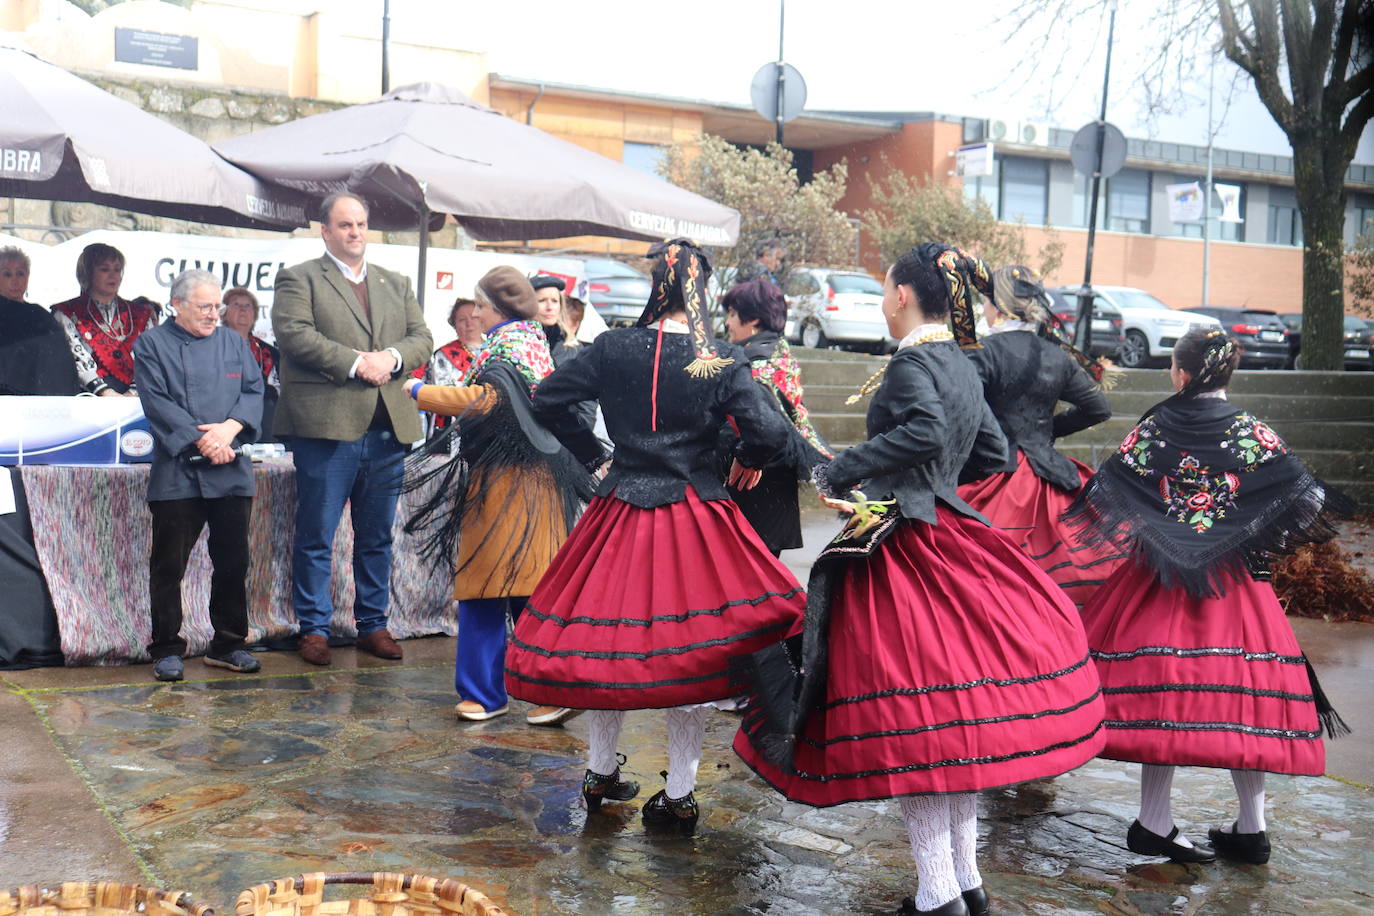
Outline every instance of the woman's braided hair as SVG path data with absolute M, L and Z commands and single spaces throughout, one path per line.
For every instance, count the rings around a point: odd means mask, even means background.
M 1173 355 L 1178 367 L 1190 375 L 1190 380 L 1180 393 L 1199 393 L 1218 390 L 1226 387 L 1239 363 L 1241 355 L 1241 348 L 1219 328 L 1193 328 L 1183 335 L 1174 346 Z

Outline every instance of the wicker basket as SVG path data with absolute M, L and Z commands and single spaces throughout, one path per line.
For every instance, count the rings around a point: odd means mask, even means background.
M 74 916 L 74 911 L 84 911 L 80 916 L 126 916 L 133 913 L 142 916 L 213 916 L 213 910 L 207 906 L 194 903 L 189 894 L 135 885 L 110 882 L 66 882 L 55 888 L 45 888 L 33 885 L 0 892 L 0 916 Z
M 460 882 L 421 875 L 392 873 L 336 874 L 313 873 L 257 885 L 241 892 L 235 903 L 234 916 L 508 916 L 505 911 L 480 892 Z M 326 902 L 323 898 L 325 886 L 338 884 L 369 885 L 371 889 L 366 896 Z

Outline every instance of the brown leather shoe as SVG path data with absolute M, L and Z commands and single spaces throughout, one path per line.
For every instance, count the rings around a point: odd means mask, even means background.
M 320 634 L 305 634 L 300 637 L 298 648 L 301 658 L 308 663 L 319 666 L 327 666 L 331 664 L 331 651 L 325 636 Z
M 401 647 L 386 629 L 381 629 L 357 640 L 356 647 L 361 650 L 382 659 L 400 660 L 404 656 Z

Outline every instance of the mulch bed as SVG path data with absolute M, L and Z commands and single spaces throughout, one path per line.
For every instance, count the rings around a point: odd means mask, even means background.
M 1365 557 L 1365 547 L 1374 551 L 1374 516 L 1362 515 L 1347 523 L 1340 538 L 1323 544 L 1304 546 L 1274 566 L 1273 587 L 1290 615 L 1331 620 L 1374 622 L 1374 581 L 1366 570 L 1370 563 Z M 1343 548 L 1339 541 L 1354 545 L 1354 550 Z

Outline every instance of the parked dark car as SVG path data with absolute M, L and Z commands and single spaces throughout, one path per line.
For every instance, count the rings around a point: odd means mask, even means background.
M 1374 331 L 1369 322 L 1356 316 L 1346 314 L 1344 318 L 1343 334 L 1344 354 L 1344 369 L 1353 371 L 1374 370 Z M 1302 333 L 1301 313 L 1279 315 L 1290 333 L 1290 368 L 1301 368 L 1300 356 Z
M 1190 311 L 1213 316 L 1220 321 L 1223 329 L 1242 349 L 1240 368 L 1279 369 L 1288 367 L 1291 359 L 1288 328 L 1274 311 L 1234 307 L 1200 306 Z
M 1097 357 L 1105 356 L 1115 361 L 1124 343 L 1123 320 L 1119 309 L 1097 297 L 1094 303 L 1090 356 Z M 1057 289 L 1046 289 L 1052 304 L 1052 311 L 1062 324 L 1066 332 L 1072 337 L 1077 322 L 1078 302 L 1076 297 Z
M 651 286 L 649 278 L 628 265 L 612 259 L 590 258 L 585 260 L 588 282 L 588 300 L 608 325 L 613 327 L 633 324 L 640 317 L 648 300 Z

